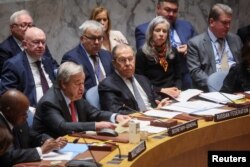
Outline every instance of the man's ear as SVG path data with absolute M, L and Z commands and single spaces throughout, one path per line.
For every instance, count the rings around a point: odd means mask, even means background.
M 24 40 L 22 42 L 22 47 L 25 49 L 27 49 L 27 42 L 28 41 Z

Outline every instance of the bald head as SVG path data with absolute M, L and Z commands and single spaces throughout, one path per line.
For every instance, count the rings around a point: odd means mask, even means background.
M 30 56 L 34 59 L 37 60 L 41 59 L 45 51 L 46 41 L 46 36 L 43 30 L 40 29 L 36 27 L 32 27 L 28 29 L 27 29 L 25 33 L 23 43 L 22 43 L 25 50 L 28 54 Z
M 12 123 L 14 126 L 20 124 L 24 123 L 26 121 L 28 108 L 29 106 L 29 101 L 28 99 L 23 93 L 19 91 L 14 89 L 10 89 L 3 94 L 0 100 L 0 107 L 1 111 L 10 123 Z

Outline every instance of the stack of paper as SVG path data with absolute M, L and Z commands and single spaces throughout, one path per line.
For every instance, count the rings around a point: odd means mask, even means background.
M 219 103 L 225 104 L 228 103 L 235 103 L 232 101 L 244 98 L 245 96 L 242 94 L 237 95 L 225 93 L 217 92 L 210 92 L 208 93 L 202 93 L 198 96 L 204 98 L 205 98 L 205 99 Z
M 155 117 L 164 118 L 170 118 L 168 119 L 175 117 L 177 115 L 182 114 L 179 112 L 172 112 L 157 110 L 153 110 L 154 109 L 144 112 L 144 115 Z
M 223 105 L 211 102 L 200 100 L 195 100 L 197 101 L 181 102 L 173 103 L 167 106 L 164 106 L 160 109 L 168 110 L 177 111 L 185 113 L 192 113 L 194 112 L 206 110 L 221 107 L 225 105 Z
M 178 97 L 174 99 L 177 101 L 181 102 L 185 102 L 192 98 L 193 97 L 194 97 L 202 93 L 204 91 L 197 89 L 187 89 L 189 90 L 182 91 Z

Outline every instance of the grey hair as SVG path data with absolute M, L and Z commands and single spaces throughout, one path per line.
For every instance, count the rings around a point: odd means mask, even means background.
M 224 14 L 232 16 L 233 12 L 233 10 L 228 5 L 224 4 L 216 3 L 218 4 L 216 4 L 211 8 L 209 14 L 208 21 L 209 23 L 210 18 L 215 19 L 213 20 L 218 20 L 221 14 L 226 13 Z
M 119 44 L 117 45 L 113 48 L 111 53 L 112 55 L 113 60 L 115 60 L 117 57 L 117 53 L 116 53 L 118 49 L 126 48 L 130 48 L 133 52 L 133 56 L 135 56 L 134 50 L 133 50 L 132 46 L 129 45 L 125 43 L 121 43 L 123 44 Z
M 86 34 L 84 33 L 88 30 L 86 29 L 92 29 L 102 32 L 103 35 L 104 31 L 104 28 L 102 24 L 94 20 L 88 20 L 84 22 L 79 28 L 80 29 L 82 34 Z
M 72 62 L 68 61 L 70 62 L 65 62 L 61 64 L 58 70 L 57 75 L 57 85 L 60 87 L 62 82 L 66 83 L 69 82 L 71 76 L 82 72 L 83 74 L 83 68 L 82 66 L 77 64 L 73 62 Z
M 168 52 L 167 54 L 171 52 L 172 52 L 170 44 L 170 39 L 169 35 L 170 29 L 170 25 L 168 21 L 162 16 L 158 16 L 156 17 L 150 22 L 146 32 L 146 39 L 144 45 L 142 47 L 142 51 L 149 57 L 154 57 L 154 54 L 151 43 L 153 38 L 152 39 L 153 33 L 153 32 L 155 28 L 157 25 L 162 23 L 166 24 L 167 28 L 167 30 L 168 36 L 166 41 L 166 45 Z
M 10 17 L 10 25 L 14 24 L 15 23 L 16 23 L 18 17 L 22 15 L 29 15 L 31 17 L 30 13 L 26 10 L 22 9 L 24 10 L 17 11 L 13 13 Z

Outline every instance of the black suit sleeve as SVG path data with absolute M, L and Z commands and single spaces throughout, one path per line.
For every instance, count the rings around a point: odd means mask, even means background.
M 10 146 L 10 147 L 4 155 L 0 156 L 0 160 L 1 166 L 7 167 L 12 166 L 18 163 L 28 162 L 32 162 L 39 161 L 41 160 L 36 148 L 20 149 L 16 149 L 12 146 Z

